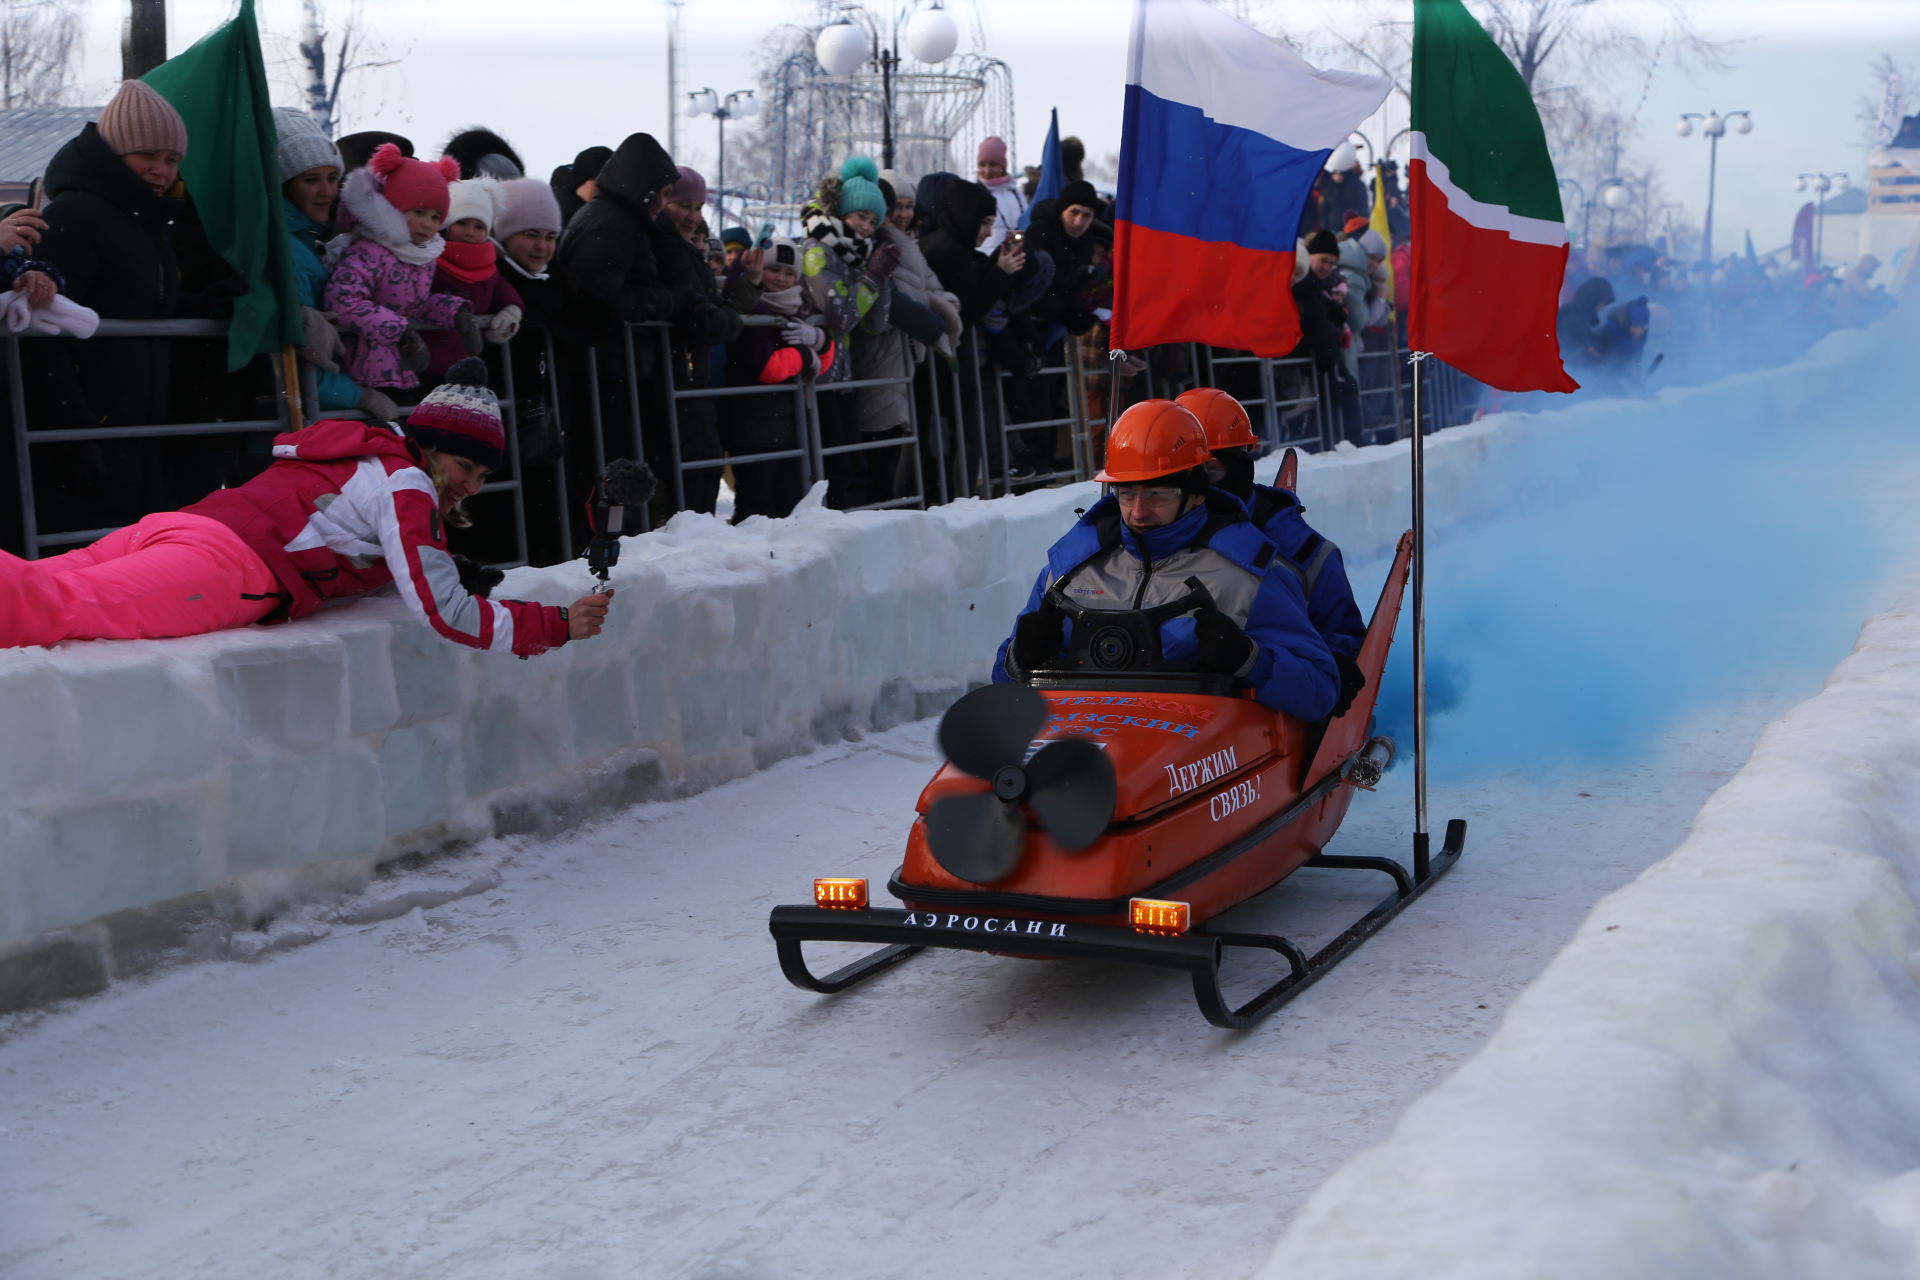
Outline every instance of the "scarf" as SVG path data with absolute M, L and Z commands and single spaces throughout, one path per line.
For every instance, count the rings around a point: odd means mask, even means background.
M 761 306 L 773 314 L 788 316 L 798 315 L 802 304 L 802 295 L 801 286 L 797 283 L 783 290 L 763 292 L 760 299 Z
M 410 240 L 394 243 L 371 233 L 364 223 L 349 231 L 336 236 L 327 244 L 326 261 L 330 269 L 338 264 L 346 249 L 358 239 L 364 238 L 385 249 L 401 262 L 411 265 L 429 266 L 439 260 L 447 243 L 441 236 L 437 235 L 423 245 L 413 244 Z
M 497 273 L 497 258 L 493 244 L 489 241 L 467 243 L 447 241 L 437 263 L 454 279 L 469 284 L 478 284 Z
M 522 278 L 531 280 L 544 281 L 551 278 L 550 272 L 544 271 L 536 273 L 525 270 L 508 254 L 502 252 L 498 262 L 504 267 L 509 268 Z
M 809 203 L 802 211 L 802 221 L 806 239 L 823 245 L 839 257 L 854 273 L 863 268 L 871 251 L 872 242 L 849 233 L 841 219 L 828 213 L 819 203 Z

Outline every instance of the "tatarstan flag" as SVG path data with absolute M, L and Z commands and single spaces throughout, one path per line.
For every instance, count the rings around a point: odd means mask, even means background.
M 1483 383 L 1507 391 L 1574 391 L 1579 387 L 1562 368 L 1555 316 L 1569 250 L 1557 181 L 1536 109 L 1516 68 L 1458 0 L 1415 0 L 1409 195 L 1412 230 L 1409 342 Z

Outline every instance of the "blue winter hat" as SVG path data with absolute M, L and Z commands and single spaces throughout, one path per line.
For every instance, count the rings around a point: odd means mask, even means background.
M 870 157 L 859 155 L 848 157 L 841 170 L 842 190 L 836 213 L 840 218 L 857 211 L 868 212 L 883 220 L 889 211 L 878 185 L 879 169 Z
M 1648 301 L 1645 296 L 1638 296 L 1629 303 L 1627 311 L 1629 325 L 1648 326 L 1650 322 L 1650 310 Z

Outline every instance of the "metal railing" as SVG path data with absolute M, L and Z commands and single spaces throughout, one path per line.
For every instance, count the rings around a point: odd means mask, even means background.
M 691 479 L 703 472 L 765 464 L 797 464 L 798 499 L 822 479 L 837 479 L 836 459 L 864 458 L 869 470 L 891 458 L 897 483 L 847 509 L 916 507 L 1092 478 L 1103 463 L 1107 397 L 1092 390 L 1096 379 L 1121 376 L 1116 368 L 1092 369 L 1079 339 L 1068 334 L 1030 374 L 1010 373 L 987 358 L 979 333 L 968 330 L 952 358 L 922 348 L 909 373 L 896 377 L 823 382 L 811 371 L 770 386 L 685 385 L 676 375 L 675 333 L 666 322 L 622 325 L 616 341 L 561 350 L 549 332 L 530 328 L 512 344 L 488 345 L 506 431 L 506 464 L 479 492 L 506 497 L 513 532 L 510 565 L 531 561 L 529 495 L 552 509 L 552 539 L 540 531 L 540 558 L 572 559 L 577 549 L 568 472 L 591 455 L 593 475 L 619 454 L 654 460 L 671 499 L 661 510 L 687 510 Z M 1272 448 L 1328 449 L 1345 437 L 1365 444 L 1406 437 L 1411 432 L 1406 355 L 1390 335 L 1387 347 L 1361 352 L 1360 419 L 1352 422 L 1340 389 L 1306 357 L 1266 358 L 1183 343 L 1149 350 L 1122 403 L 1202 385 L 1225 385 L 1246 405 L 1258 435 Z M 48 445 L 178 437 L 276 434 L 290 426 L 280 360 L 264 357 L 277 414 L 271 418 L 93 428 L 36 428 L 29 425 L 21 343 L 48 339 L 8 336 L 3 355 L 24 549 L 28 557 L 97 539 L 110 528 L 43 531 L 34 491 L 34 451 Z M 754 452 L 690 455 L 681 430 L 686 404 L 787 397 L 795 425 L 791 445 Z M 823 399 L 896 386 L 906 401 L 904 433 L 858 438 L 849 401 L 837 402 L 838 414 L 822 415 Z M 1429 432 L 1464 421 L 1474 413 L 1476 383 L 1430 360 L 1424 405 Z M 521 449 L 522 390 L 567 444 L 547 477 L 529 477 Z M 98 335 L 171 340 L 225 336 L 221 321 L 104 321 Z M 516 384 L 515 350 L 537 340 L 541 386 L 523 389 Z M 1015 475 L 1020 439 L 1041 438 L 1032 473 Z M 659 366 L 644 375 L 637 353 L 641 342 L 656 344 Z M 617 359 L 623 387 L 604 387 L 603 361 Z M 302 364 L 303 404 L 315 405 L 312 370 Z M 682 362 L 711 355 L 708 347 L 681 345 Z M 781 317 L 744 316 L 748 327 L 784 324 Z M 842 424 L 841 434 L 829 433 L 827 416 Z M 330 411 L 326 416 L 364 417 L 355 411 Z M 1015 378 L 1027 384 L 1010 396 Z
M 4 364 L 17 493 L 20 536 L 26 558 L 37 558 L 48 548 L 85 545 L 112 531 L 112 527 L 42 532 L 35 486 L 34 450 L 43 446 L 132 440 L 258 434 L 284 431 L 288 424 L 285 392 L 279 362 L 262 357 L 269 366 L 277 412 L 272 418 L 207 422 L 71 428 L 33 428 L 28 425 L 27 390 L 21 344 L 77 340 L 38 335 L 10 335 L 4 338 Z M 213 320 L 116 320 L 103 318 L 91 339 L 142 338 L 173 340 L 188 338 L 225 338 L 227 324 Z

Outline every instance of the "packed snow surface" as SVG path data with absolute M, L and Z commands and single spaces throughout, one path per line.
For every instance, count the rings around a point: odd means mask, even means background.
M 249 964 L 187 966 L 22 1025 L 0 1052 L 0 1268 L 10 1280 L 133 1280 L 137 1277 L 630 1277 L 877 1280 L 1047 1276 L 1102 1280 L 1249 1275 L 1271 1247 L 1276 1227 L 1341 1160 L 1384 1138 L 1400 1110 L 1476 1048 L 1593 902 L 1655 859 L 1808 674 L 1760 673 L 1733 717 L 1692 721 L 1634 764 L 1490 779 L 1437 796 L 1443 812 L 1472 822 L 1470 852 L 1450 877 L 1329 977 L 1248 1035 L 1223 1033 L 1202 1021 L 1183 976 L 1133 967 L 927 952 L 856 990 L 831 999 L 793 989 L 780 976 L 764 921 L 773 904 L 806 900 L 813 875 L 862 874 L 881 882 L 897 864 L 914 796 L 940 761 L 928 721 L 827 750 L 687 800 L 640 807 L 562 842 L 490 844 L 468 859 L 376 885 L 367 897 L 283 923 L 325 940 Z M 1227 922 L 1321 939 L 1385 888 L 1311 870 Z M 1336 850 L 1401 853 L 1407 844 L 1408 776 L 1396 769 L 1378 794 L 1357 801 Z M 496 890 L 369 924 L 348 923 L 440 886 L 497 879 Z M 1249 962 L 1232 994 L 1267 974 Z

